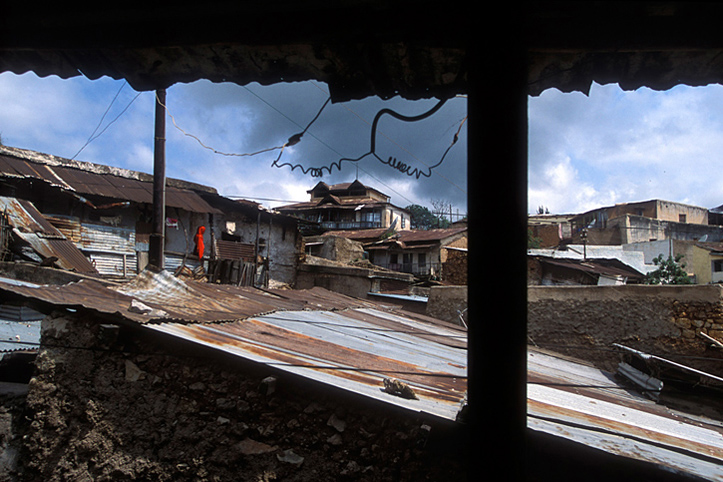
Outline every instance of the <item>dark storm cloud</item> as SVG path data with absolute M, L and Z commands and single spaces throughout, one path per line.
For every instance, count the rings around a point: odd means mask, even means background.
M 176 84 L 167 89 L 166 107 L 168 116 L 166 136 L 167 175 L 215 187 L 223 195 L 297 201 L 307 199 L 306 191 L 321 180 L 328 183 L 348 182 L 356 178 L 390 195 L 393 203 L 402 206 L 413 203 L 429 206 L 432 199 L 445 201 L 466 213 L 467 144 L 466 139 L 466 98 L 450 99 L 430 117 L 417 122 L 405 122 L 391 115 L 384 115 L 379 119 L 375 153 L 371 153 L 371 124 L 379 110 L 390 109 L 404 118 L 425 114 L 437 104 L 437 99 L 411 102 L 397 97 L 386 101 L 374 98 L 337 104 L 328 103 L 328 90 L 324 84 L 312 82 L 276 84 L 272 86 L 223 84 L 201 81 L 188 84 Z M 41 79 L 31 74 L 20 76 L 3 73 L 0 77 L 0 98 L 4 101 L 0 115 L 0 133 L 7 144 L 69 158 L 85 145 L 77 159 L 147 172 L 153 171 L 154 92 L 135 92 L 123 82 L 105 78 L 93 81 L 80 77 L 67 80 L 51 77 Z M 411 176 L 385 164 L 391 158 L 407 166 L 407 173 L 423 172 L 430 175 Z M 283 150 L 278 149 L 292 136 L 303 132 L 300 142 Z M 449 151 L 443 162 L 430 171 L 439 162 L 459 129 L 459 140 Z M 103 132 L 89 143 L 89 134 Z M 312 172 L 324 174 L 321 178 L 311 176 Z M 340 159 L 359 159 L 354 162 Z
M 346 182 L 358 177 L 392 195 L 394 203 L 405 205 L 412 202 L 428 204 L 431 199 L 442 199 L 465 211 L 466 203 L 466 99 L 451 99 L 430 117 L 414 122 L 404 122 L 390 113 L 396 113 L 404 119 L 425 114 L 439 102 L 435 99 L 413 102 L 397 98 L 386 101 L 374 98 L 340 104 L 327 103 L 328 92 L 323 84 L 306 82 L 292 84 L 233 86 L 224 85 L 220 95 L 218 86 L 210 83 L 197 83 L 186 87 L 188 100 L 197 104 L 190 112 L 196 118 L 203 117 L 202 111 L 236 110 L 238 117 L 206 134 L 220 143 L 231 144 L 220 139 L 235 129 L 237 142 L 231 143 L 237 152 L 250 153 L 283 145 L 293 135 L 303 133 L 300 142 L 283 151 L 277 150 L 254 156 L 260 177 L 276 176 L 275 170 L 287 171 L 310 188 L 320 180 L 329 183 Z M 392 111 L 380 117 L 372 152 L 372 124 L 375 117 L 384 108 Z M 407 166 L 403 173 L 389 164 Z M 452 147 L 453 139 L 459 130 L 458 142 Z

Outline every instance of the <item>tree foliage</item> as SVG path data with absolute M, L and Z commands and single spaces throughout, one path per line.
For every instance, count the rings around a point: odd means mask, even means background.
M 411 204 L 404 208 L 410 212 L 410 224 L 412 229 L 428 230 L 438 228 L 447 228 L 450 224 L 449 220 L 440 217 L 435 215 L 426 207 L 415 204 Z
M 530 249 L 538 249 L 540 248 L 542 243 L 542 239 L 539 237 L 534 236 L 533 231 L 529 228 L 528 227 L 527 248 Z
M 652 260 L 657 267 L 657 269 L 647 274 L 645 280 L 645 284 L 676 284 L 693 284 L 684 269 L 686 265 L 680 262 L 684 255 L 676 255 L 674 259 L 670 254 L 667 259 L 661 254 Z

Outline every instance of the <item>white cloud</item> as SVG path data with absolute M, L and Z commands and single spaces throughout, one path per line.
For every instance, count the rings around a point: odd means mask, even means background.
M 370 156 L 356 163 L 347 162 L 322 178 L 315 178 L 296 169 L 271 167 L 278 150 L 252 157 L 230 157 L 216 154 L 199 143 L 224 153 L 241 154 L 281 145 L 292 135 L 302 131 L 314 117 L 329 96 L 324 85 L 316 83 L 292 83 L 269 86 L 222 84 L 201 81 L 190 84 L 177 84 L 167 89 L 167 107 L 179 127 L 199 140 L 188 136 L 176 128 L 169 116 L 166 126 L 166 175 L 211 186 L 223 194 L 301 200 L 308 198 L 306 191 L 320 180 L 331 183 L 352 181 L 356 176 L 390 195 L 394 203 L 403 206 L 412 203 L 428 205 L 431 198 L 444 198 L 466 211 L 466 129 L 462 129 L 459 140 L 444 162 L 430 178 L 414 179 L 383 164 Z M 122 82 L 107 78 L 91 81 L 81 76 L 69 80 L 6 73 L 0 75 L 0 135 L 6 145 L 34 150 L 63 157 L 72 157 L 83 147 L 95 129 L 98 137 L 84 147 L 76 159 L 151 173 L 153 168 L 155 102 L 153 92 L 137 93 Z M 355 158 L 370 151 L 370 122 L 381 108 L 390 107 L 406 116 L 426 111 L 435 101 L 408 102 L 395 98 L 390 100 L 370 99 L 342 104 L 329 104 L 304 136 L 302 142 L 285 152 L 281 161 L 311 167 L 328 166 L 342 157 Z M 449 144 L 466 113 L 466 99 L 453 99 L 424 123 L 410 124 L 384 118 L 384 133 L 426 162 L 434 161 Z
M 723 118 L 718 108 L 723 100 L 723 86 L 692 88 L 683 86 L 664 92 L 642 89 L 632 92 L 623 92 L 617 85 L 593 86 L 589 96 L 548 91 L 530 101 L 529 207 L 533 211 L 541 204 L 557 211 L 579 212 L 617 202 L 627 202 L 658 198 L 710 207 L 723 203 L 719 187 L 723 182 L 721 163 L 723 159 Z

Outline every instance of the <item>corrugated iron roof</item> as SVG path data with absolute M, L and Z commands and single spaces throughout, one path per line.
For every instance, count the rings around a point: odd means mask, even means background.
M 643 274 L 631 267 L 616 259 L 601 259 L 603 258 L 582 260 L 575 259 L 551 258 L 550 257 L 537 257 L 541 263 L 600 275 L 613 276 L 621 276 L 641 280 L 645 277 Z
M 21 178 L 32 178 L 42 180 L 50 185 L 80 195 L 91 195 L 139 203 L 153 204 L 153 183 L 151 174 L 141 173 L 76 161 L 72 161 L 54 156 L 43 155 L 31 151 L 1 146 L 0 151 L 0 177 Z M 221 213 L 217 209 L 212 207 L 198 194 L 192 190 L 176 187 L 169 179 L 166 186 L 166 205 L 193 212 L 208 213 Z
M 7 211 L 10 224 L 15 234 L 29 244 L 43 259 L 57 257 L 55 264 L 63 269 L 85 274 L 97 274 L 98 272 L 89 261 L 72 242 L 64 237 L 60 231 L 47 221 L 31 202 L 7 197 L 0 197 L 0 211 Z
M 400 240 L 405 243 L 410 243 L 432 241 L 441 241 L 449 237 L 457 235 L 466 232 L 468 228 L 465 225 L 460 227 L 420 230 L 402 230 L 398 232 Z
M 308 290 L 264 290 L 181 280 L 164 271 L 157 273 L 146 270 L 128 284 L 111 288 L 91 279 L 60 286 L 41 286 L 0 278 L 0 292 L 43 304 L 84 309 L 136 323 L 145 328 L 225 352 L 392 404 L 454 420 L 461 409 L 467 386 L 467 333 L 463 328 L 419 315 L 415 315 L 319 288 Z M 418 399 L 406 399 L 384 391 L 384 378 L 394 378 L 407 384 L 416 392 Z
M 0 352 L 6 352 L 26 350 L 37 350 L 40 343 L 40 321 L 31 321 L 19 322 L 0 319 Z
M 450 237 L 465 233 L 468 229 L 465 225 L 459 227 L 438 229 L 422 230 L 399 230 L 391 237 L 379 243 L 401 242 L 403 246 L 408 245 L 411 247 L 416 243 L 427 243 L 425 247 L 433 246 L 430 242 L 439 242 Z M 389 228 L 376 228 L 374 229 L 346 230 L 330 231 L 322 234 L 326 236 L 337 236 L 360 241 L 361 242 L 371 242 L 379 238 L 386 233 L 389 232 Z
M 618 383 L 614 377 L 595 368 L 529 348 L 528 352 L 527 425 L 529 429 L 548 433 L 613 454 L 653 463 L 675 472 L 702 477 L 708 480 L 723 481 L 723 423 L 698 416 L 694 418 L 657 404 L 636 394 Z

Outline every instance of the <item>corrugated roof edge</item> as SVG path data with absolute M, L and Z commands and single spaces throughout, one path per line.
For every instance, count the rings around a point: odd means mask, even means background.
M 24 149 L 0 145 L 0 154 L 3 154 L 36 163 L 51 166 L 59 166 L 76 169 L 97 174 L 110 175 L 147 182 L 153 182 L 153 176 L 152 174 L 84 161 L 73 160 L 52 155 Z M 182 189 L 205 192 L 213 194 L 218 194 L 217 190 L 213 187 L 173 178 L 166 178 L 166 185 Z

